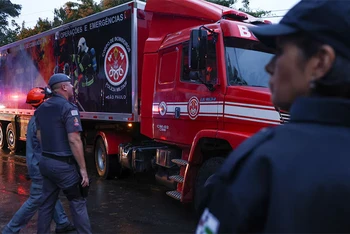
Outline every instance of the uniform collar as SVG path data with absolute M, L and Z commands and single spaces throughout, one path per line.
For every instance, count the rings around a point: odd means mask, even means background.
M 62 95 L 57 93 L 53 93 L 53 96 L 56 97 L 62 98 L 66 100 L 68 100 Z
M 310 122 L 323 124 L 334 125 L 341 125 L 345 126 L 350 127 L 350 100 L 346 99 L 335 98 L 313 97 L 305 97 L 301 98 L 298 98 L 293 104 L 290 111 L 291 117 L 291 122 Z

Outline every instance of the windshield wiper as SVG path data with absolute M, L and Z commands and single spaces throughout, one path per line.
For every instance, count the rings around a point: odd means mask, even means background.
M 259 87 L 268 88 L 266 86 L 260 85 L 250 85 L 248 86 L 255 87 Z
M 236 85 L 248 85 L 248 83 L 242 78 L 238 76 L 238 70 L 234 67 L 233 66 L 234 71 L 233 74 L 231 72 L 232 77 L 233 76 L 233 80 L 229 83 L 233 84 L 232 83 Z

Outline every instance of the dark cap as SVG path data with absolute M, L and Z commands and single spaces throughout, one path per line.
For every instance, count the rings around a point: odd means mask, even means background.
M 339 53 L 345 57 L 350 59 L 350 2 L 347 0 L 302 0 L 291 9 L 290 9 L 278 24 L 274 24 L 248 27 L 258 39 L 267 46 L 275 47 L 275 37 L 300 32 L 305 32 L 315 39 L 331 46 Z
M 59 73 L 52 75 L 49 80 L 48 85 L 51 87 L 56 84 L 58 83 L 65 82 L 69 82 L 71 81 L 70 77 L 62 73 Z

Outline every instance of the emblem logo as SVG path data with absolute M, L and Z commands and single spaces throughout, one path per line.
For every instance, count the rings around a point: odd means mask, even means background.
M 116 86 L 117 86 L 121 85 L 124 81 L 126 77 L 128 71 L 129 63 L 128 53 L 127 52 L 123 45 L 119 43 L 113 43 L 109 48 L 106 54 L 104 64 L 104 68 L 105 74 L 107 78 L 111 85 Z
M 74 126 L 79 126 L 79 122 L 77 118 L 78 117 L 74 117 Z
M 164 116 L 165 115 L 167 111 L 167 107 L 165 102 L 163 100 L 159 105 L 159 111 L 160 115 Z
M 188 104 L 188 112 L 189 116 L 192 120 L 196 119 L 199 113 L 200 106 L 199 101 L 197 97 L 194 96 L 190 98 Z
M 206 208 L 203 213 L 201 217 L 197 227 L 196 234 L 210 233 L 214 234 L 218 233 L 218 231 L 220 224 L 219 220 L 210 212 L 209 212 L 208 208 Z

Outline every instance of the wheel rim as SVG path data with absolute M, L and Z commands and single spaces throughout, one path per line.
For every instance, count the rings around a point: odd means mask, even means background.
M 99 148 L 97 153 L 97 157 L 98 165 L 100 171 L 104 171 L 105 167 L 105 155 L 104 151 L 100 148 Z
M 14 140 L 15 142 L 14 136 L 14 132 L 11 130 L 8 131 L 8 137 L 7 135 L 8 139 L 8 143 L 12 148 L 14 145 Z

